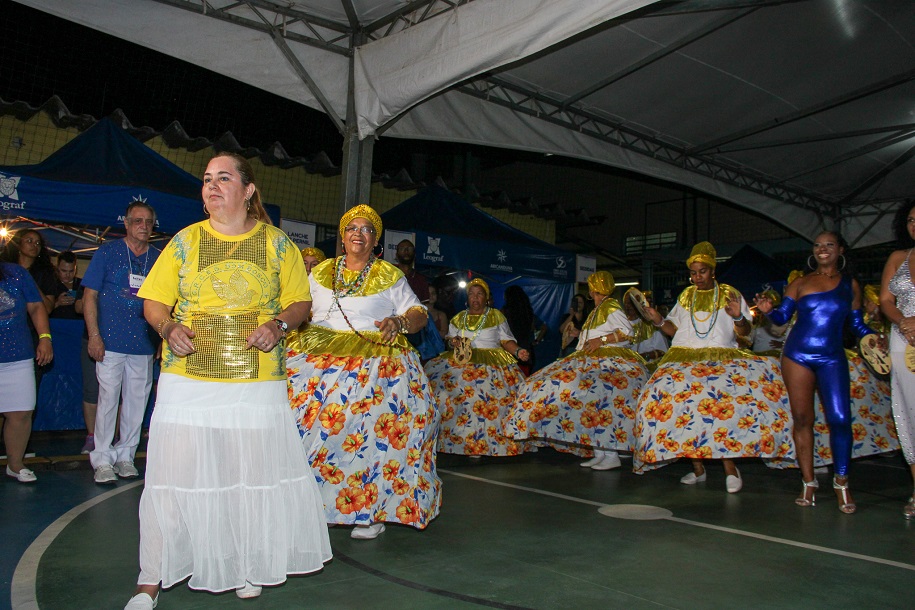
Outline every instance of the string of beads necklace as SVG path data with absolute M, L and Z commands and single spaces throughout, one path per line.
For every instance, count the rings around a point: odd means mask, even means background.
M 590 313 L 585 322 L 583 326 L 584 334 L 585 332 L 584 341 L 586 344 L 589 339 L 589 334 L 590 330 L 592 330 L 591 326 L 592 322 L 598 311 L 607 301 L 607 297 L 598 304 L 595 307 Z
M 716 322 L 718 314 L 719 284 L 715 280 L 712 307 L 713 311 L 703 319 L 696 318 L 696 304 L 698 288 L 694 289 L 690 305 L 690 310 L 691 322 L 697 337 L 704 340 L 712 331 Z M 696 322 L 705 322 L 711 320 L 706 331 L 700 331 Z
M 342 315 L 349 328 L 362 340 L 382 347 L 400 349 L 395 345 L 376 341 L 356 330 L 348 318 L 338 299 L 359 293 L 363 289 L 369 272 L 375 260 L 375 256 L 370 256 L 369 260 L 355 279 L 350 283 L 345 282 L 343 272 L 345 265 L 346 254 L 335 260 L 335 270 L 332 281 L 332 292 L 333 304 L 330 311 L 335 305 Z
M 476 327 L 472 329 L 467 325 L 468 310 L 465 309 L 461 321 L 461 328 L 459 332 L 462 339 L 465 337 L 464 332 L 465 330 L 474 332 L 470 339 L 471 343 L 472 343 L 484 326 L 487 320 L 490 310 L 491 309 L 487 306 Z

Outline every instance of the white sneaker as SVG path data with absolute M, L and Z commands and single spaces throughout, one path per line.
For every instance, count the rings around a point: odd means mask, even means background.
M 590 469 L 597 470 L 609 470 L 621 467 L 621 462 L 618 453 L 614 451 L 605 452 L 605 453 L 602 459 L 597 463 L 592 465 Z
M 37 481 L 37 478 L 33 471 L 24 467 L 21 468 L 18 473 L 11 470 L 8 465 L 6 468 L 6 475 L 13 478 L 17 479 L 18 482 L 23 483 L 29 483 Z
M 580 463 L 581 467 L 589 468 L 600 462 L 604 459 L 605 453 L 606 452 L 595 450 L 592 458 L 586 461 Z
M 704 470 L 702 474 L 697 476 L 693 471 L 680 478 L 680 484 L 693 485 L 697 483 L 706 481 L 707 477 L 707 474 Z
M 373 539 L 385 531 L 385 525 L 382 523 L 376 523 L 369 526 L 356 526 L 351 533 L 351 538 L 356 539 L 361 539 L 366 540 Z
M 131 461 L 121 461 L 116 463 L 113 467 L 114 472 L 121 478 L 136 478 L 139 476 L 139 472 Z
M 104 464 L 95 469 L 94 480 L 97 484 L 104 484 L 115 483 L 117 479 L 114 468 L 108 464 Z
M 739 470 L 737 470 L 737 475 L 728 475 L 726 478 L 726 488 L 729 493 L 735 493 L 739 492 L 742 488 L 742 479 L 740 476 Z
M 158 597 L 158 593 L 155 599 L 146 593 L 138 593 L 130 599 L 124 609 L 125 610 L 152 610 L 157 607 Z
M 245 599 L 255 598 L 261 595 L 262 591 L 262 587 L 254 585 L 246 580 L 245 586 L 234 590 L 238 598 Z

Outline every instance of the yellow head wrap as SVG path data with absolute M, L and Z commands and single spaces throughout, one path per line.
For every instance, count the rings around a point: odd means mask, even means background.
M 697 244 L 693 247 L 690 255 L 686 262 L 687 268 L 695 262 L 700 262 L 714 269 L 716 266 L 716 251 L 712 244 L 706 241 L 704 241 Z
M 605 295 L 611 295 L 615 288 L 615 281 L 611 273 L 607 271 L 599 271 L 592 274 L 588 277 L 588 286 L 590 291 Z
M 372 225 L 376 232 L 376 237 L 380 242 L 380 237 L 383 230 L 382 220 L 375 210 L 365 204 L 361 204 L 351 208 L 342 216 L 339 226 L 340 237 L 344 237 L 344 230 L 354 218 L 363 218 L 369 221 Z
M 477 286 L 482 288 L 485 294 L 487 302 L 490 300 L 491 296 L 489 287 L 487 283 L 481 278 L 477 277 L 472 280 L 467 284 L 466 289 L 469 294 L 470 287 Z
M 301 250 L 301 254 L 303 258 L 309 256 L 316 258 L 318 262 L 322 262 L 326 260 L 326 256 L 323 251 L 317 248 L 312 247 L 308 247 Z
M 880 301 L 879 297 L 880 287 L 876 285 L 869 284 L 864 286 L 863 295 L 864 297 L 875 304 L 879 305 Z
M 791 283 L 795 280 L 801 277 L 804 277 L 805 273 L 803 270 L 794 270 L 789 273 L 787 281 L 789 285 Z

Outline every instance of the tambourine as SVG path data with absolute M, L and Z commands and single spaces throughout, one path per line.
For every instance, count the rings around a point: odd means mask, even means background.
M 635 288 L 632 288 L 628 291 L 632 302 L 640 315 L 647 318 L 646 310 L 650 307 L 647 299 L 642 292 Z
M 890 376 L 891 366 L 891 360 L 889 352 L 878 344 L 878 336 L 875 334 L 869 334 L 860 339 L 859 345 L 859 351 L 867 367 L 877 376 L 884 378 Z M 910 364 L 910 353 L 908 348 L 906 354 L 906 362 L 911 371 L 915 362 L 915 350 L 912 350 L 912 356 Z
M 453 358 L 456 363 L 460 365 L 464 365 L 470 362 L 472 355 L 471 340 L 466 337 L 456 337 L 458 342 L 453 351 Z
M 915 373 L 915 347 L 907 344 L 905 352 L 905 362 L 906 366 L 911 372 Z

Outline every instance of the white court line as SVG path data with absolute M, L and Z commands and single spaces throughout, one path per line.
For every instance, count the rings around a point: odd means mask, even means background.
M 895 561 L 796 541 L 695 521 L 674 517 L 665 517 L 664 520 L 723 532 L 804 549 L 854 559 L 915 571 L 915 565 Z M 443 469 L 438 469 L 439 472 L 466 479 L 556 498 L 583 504 L 601 507 L 612 506 L 608 504 L 523 486 L 496 481 Z
M 14 573 L 11 585 L 11 605 L 13 610 L 40 610 L 37 601 L 37 571 L 40 560 L 46 550 L 63 529 L 68 525 L 78 516 L 87 510 L 119 494 L 143 484 L 143 479 L 124 485 L 120 485 L 115 489 L 97 496 L 78 505 L 60 517 L 47 527 L 33 542 L 20 559 Z

